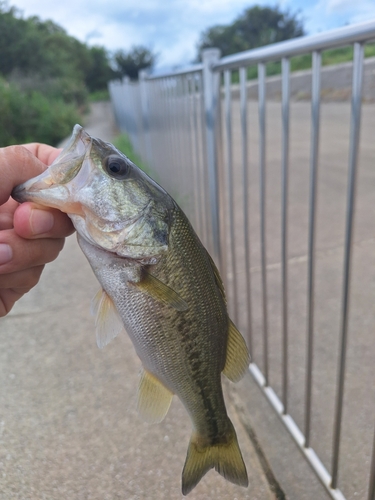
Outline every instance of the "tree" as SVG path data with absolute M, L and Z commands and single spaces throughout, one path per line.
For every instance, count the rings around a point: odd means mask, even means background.
M 86 72 L 85 79 L 86 85 L 91 92 L 106 89 L 108 82 L 116 76 L 115 72 L 110 66 L 109 61 L 109 57 L 105 48 L 96 46 L 89 48 L 91 59 L 91 65 L 90 69 Z
M 255 6 L 245 10 L 232 24 L 226 25 L 217 25 L 210 28 L 203 32 L 198 47 L 198 59 L 201 60 L 201 53 L 203 49 L 211 47 L 216 47 L 220 49 L 223 56 L 266 45 L 301 36 L 305 34 L 302 23 L 298 18 L 296 14 L 292 14 L 288 11 L 283 12 L 277 7 L 265 7 Z
M 134 46 L 127 52 L 121 49 L 114 54 L 114 58 L 119 75 L 124 76 L 129 76 L 133 80 L 137 80 L 139 71 L 148 68 L 152 69 L 157 59 L 157 55 L 147 48 L 142 46 Z
M 101 47 L 89 47 L 68 34 L 64 29 L 50 20 L 44 21 L 35 16 L 24 19 L 16 8 L 10 7 L 0 1 L 0 75 L 15 80 L 15 74 L 19 80 L 32 77 L 37 80 L 63 79 L 66 83 L 67 79 L 76 86 L 85 86 L 91 91 L 106 89 L 109 80 L 114 77 L 114 73 L 110 66 L 110 59 L 105 49 Z
M 88 92 L 105 90 L 110 79 L 114 78 L 115 74 L 110 65 L 111 60 L 103 47 L 90 47 L 71 36 L 61 27 L 49 20 L 43 21 L 36 16 L 24 18 L 19 10 L 0 0 L 0 146 L 28 142 L 39 141 L 55 144 L 69 134 L 73 125 L 83 119 L 81 114 L 87 107 Z

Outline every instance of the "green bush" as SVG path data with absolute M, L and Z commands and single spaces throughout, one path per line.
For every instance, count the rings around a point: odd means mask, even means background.
M 0 147 L 27 142 L 43 142 L 48 144 L 55 145 L 61 140 L 70 134 L 74 124 L 80 121 L 80 116 L 72 104 L 67 104 L 61 99 L 50 99 L 40 92 L 33 90 L 29 92 L 24 92 L 20 90 L 13 84 L 0 80 Z
M 59 77 L 45 77 L 41 74 L 35 73 L 24 74 L 19 70 L 15 70 L 7 77 L 7 81 L 23 92 L 29 93 L 35 91 L 42 94 L 50 100 L 62 100 L 66 103 L 76 105 L 80 110 L 84 110 L 87 106 L 88 94 L 87 88 L 83 82 L 74 78 L 65 76 Z

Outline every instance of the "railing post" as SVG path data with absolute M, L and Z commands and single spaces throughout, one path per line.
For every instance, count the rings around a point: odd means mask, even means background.
M 205 115 L 205 128 L 208 174 L 212 230 L 213 250 L 215 260 L 222 271 L 222 263 L 220 247 L 219 203 L 218 184 L 217 147 L 218 122 L 220 99 L 220 75 L 212 70 L 212 65 L 220 59 L 220 50 L 215 48 L 207 49 L 202 52 L 203 70 L 203 91 Z
M 338 472 L 340 453 L 340 447 L 343 407 L 344 393 L 344 386 L 346 370 L 346 363 L 348 336 L 349 304 L 349 299 L 352 253 L 354 221 L 355 201 L 357 177 L 361 116 L 364 56 L 364 44 L 356 42 L 354 46 L 352 88 L 351 115 L 348 184 L 344 256 L 343 289 L 339 352 L 339 362 L 337 380 L 337 388 L 334 425 L 333 437 L 332 470 L 332 480 L 331 487 L 335 489 L 338 487 Z
M 128 135 L 131 133 L 131 129 L 129 125 L 130 121 L 131 123 L 131 119 L 129 116 L 129 108 L 128 110 L 126 106 L 128 99 L 129 91 L 130 77 L 128 76 L 123 76 L 122 81 L 121 87 L 123 96 L 123 99 L 121 99 L 121 106 L 122 110 L 121 114 L 123 118 L 122 118 L 120 127 L 123 131 L 124 129 Z
M 147 70 L 140 70 L 139 73 L 140 97 L 141 101 L 142 127 L 142 134 L 144 139 L 144 143 L 147 163 L 151 165 L 151 154 L 150 131 L 150 115 L 148 93 L 148 88 L 147 77 L 148 73 Z

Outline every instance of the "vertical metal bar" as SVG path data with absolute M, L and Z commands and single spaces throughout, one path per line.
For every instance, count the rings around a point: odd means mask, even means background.
M 351 119 L 349 162 L 348 193 L 344 258 L 344 278 L 342 308 L 342 314 L 340 338 L 339 363 L 334 428 L 332 471 L 332 488 L 337 488 L 339 454 L 344 390 L 345 365 L 346 361 L 347 335 L 349 308 L 349 293 L 353 227 L 356 185 L 357 164 L 359 144 L 363 71 L 363 61 L 364 51 L 362 43 L 354 43 L 354 50 L 352 92 Z
M 175 156 L 174 161 L 172 167 L 172 171 L 177 168 L 178 168 L 180 156 L 181 153 L 180 148 L 178 116 L 178 96 L 179 76 L 175 76 L 172 80 L 173 81 L 172 94 L 171 108 L 172 126 L 171 135 L 174 135 L 173 139 Z
M 130 77 L 123 77 L 121 89 L 122 89 L 121 95 L 120 106 L 120 112 L 122 115 L 122 121 L 124 129 L 131 139 L 134 147 L 136 147 L 133 140 L 135 123 L 131 128 L 131 125 L 133 117 L 133 107 L 130 103 L 134 102 L 130 99 L 132 96 L 130 81 Z M 129 107 L 126 107 L 126 103 L 129 103 L 129 105 Z
M 172 172 L 176 163 L 176 149 L 175 130 L 173 118 L 173 110 L 174 106 L 173 95 L 173 89 L 174 79 L 169 77 L 165 79 L 166 85 L 167 113 L 168 115 L 168 134 L 164 141 L 168 141 L 168 145 L 166 142 L 164 145 L 169 151 L 169 156 L 168 175 L 172 175 Z
M 197 216 L 198 230 L 200 238 L 202 238 L 203 232 L 203 219 L 202 190 L 202 185 L 201 174 L 202 166 L 200 160 L 200 145 L 199 141 L 198 120 L 198 109 L 199 101 L 198 103 L 199 95 L 197 89 L 197 82 L 196 77 L 197 76 L 193 75 L 191 80 L 192 86 L 192 95 L 191 95 L 193 110 L 193 118 L 194 142 L 195 146 L 194 148 L 194 152 L 196 167 L 196 180 L 197 202 Z
M 166 100 L 165 79 L 157 80 L 157 92 L 155 98 L 157 101 L 156 110 L 157 108 L 157 115 L 155 116 L 156 122 L 154 128 L 158 130 L 158 133 L 155 137 L 155 148 L 157 152 L 157 158 L 152 162 L 156 172 L 158 170 L 160 163 L 165 162 L 168 166 L 169 158 L 169 153 L 164 153 L 163 143 L 163 139 L 166 135 L 167 131 L 167 117 L 168 119 L 167 110 Z M 160 119 L 160 125 L 156 127 L 156 125 Z
M 170 172 L 171 173 L 177 162 L 177 145 L 175 123 L 175 116 L 174 118 L 175 110 L 175 104 L 174 89 L 176 82 L 174 77 L 170 77 L 166 79 L 167 83 L 168 101 L 169 130 L 170 142 L 171 153 Z
M 196 181 L 196 173 L 197 167 L 194 160 L 194 142 L 192 126 L 192 112 L 190 86 L 191 88 L 191 75 L 185 75 L 184 80 L 184 98 L 185 104 L 184 108 L 185 114 L 185 118 L 184 123 L 186 128 L 185 141 L 185 168 L 189 181 L 189 197 L 190 201 L 189 206 L 189 210 L 192 215 L 194 222 L 194 227 L 197 228 L 197 204 Z
M 184 82 L 186 78 L 186 75 L 183 75 L 178 78 L 177 95 L 177 126 L 179 141 L 179 158 L 178 160 L 182 170 L 182 178 L 184 179 L 183 184 L 184 182 L 183 194 L 186 195 L 187 193 L 186 189 L 189 187 L 187 176 L 187 171 L 185 167 L 184 163 L 186 159 L 185 149 L 186 141 L 186 134 L 184 130 L 185 120 L 186 116 L 185 111 L 185 89 Z
M 289 153 L 289 118 L 290 96 L 290 62 L 288 58 L 283 58 L 282 61 L 282 222 L 282 247 L 281 254 L 282 260 L 282 326 L 283 348 L 283 362 L 282 395 L 282 399 L 284 407 L 284 413 L 288 414 L 288 271 L 287 267 L 288 247 L 288 209 Z
M 148 163 L 151 164 L 151 157 L 150 134 L 149 107 L 148 90 L 147 71 L 142 69 L 139 73 L 140 99 L 141 99 L 142 125 L 145 143 L 145 155 Z
M 266 263 L 266 155 L 266 128 L 265 123 L 266 105 L 266 67 L 264 62 L 258 64 L 259 121 L 260 139 L 259 143 L 260 149 L 260 224 L 261 256 L 262 295 L 263 309 L 264 352 L 264 365 L 265 385 L 269 385 L 268 347 L 268 326 L 267 303 L 267 286 Z
M 238 324 L 238 311 L 237 288 L 237 272 L 235 250 L 235 229 L 234 212 L 233 179 L 233 164 L 232 141 L 231 105 L 231 71 L 227 69 L 224 73 L 225 97 L 225 117 L 226 139 L 226 156 L 227 184 L 228 193 L 229 215 L 230 253 L 231 253 L 230 262 L 230 268 L 232 276 L 233 304 L 234 318 L 234 322 Z
M 370 473 L 370 480 L 369 485 L 368 500 L 375 500 L 375 433 L 374 431 L 373 444 L 372 455 Z
M 148 102 L 147 97 L 144 102 L 142 94 L 144 93 L 143 86 L 141 80 L 137 83 L 131 83 L 132 93 L 134 97 L 133 100 L 134 104 L 133 109 L 133 116 L 136 121 L 137 119 L 137 125 L 134 131 L 133 136 L 138 152 L 142 157 L 144 161 L 148 161 L 147 154 L 146 140 L 148 128 L 148 115 L 147 106 Z M 146 101 L 146 106 L 143 105 Z
M 217 145 L 217 121 L 220 93 L 220 87 L 219 74 L 213 72 L 212 66 L 220 57 L 220 49 L 207 49 L 202 52 L 203 66 L 203 84 L 207 149 L 207 159 L 209 183 L 211 211 L 211 218 L 213 241 L 213 249 L 214 255 L 220 268 L 222 269 L 220 242 L 219 205 L 217 159 L 216 147 Z
M 191 190 L 191 179 L 192 175 L 191 168 L 191 159 L 188 162 L 187 151 L 191 151 L 191 147 L 187 147 L 189 131 L 188 123 L 187 98 L 187 75 L 180 76 L 180 86 L 179 99 L 180 103 L 179 110 L 180 150 L 180 168 L 182 172 L 183 187 L 181 191 L 181 183 L 179 183 L 179 188 L 184 196 L 184 204 L 186 203 L 185 211 L 192 220 L 191 206 L 186 199 L 186 195 L 190 196 Z
M 153 97 L 155 109 L 155 118 L 154 129 L 155 133 L 154 142 L 154 151 L 156 154 L 152 164 L 156 172 L 162 162 L 162 161 L 167 162 L 168 157 L 163 155 L 162 140 L 165 133 L 166 127 L 166 114 L 165 110 L 166 108 L 165 93 L 164 86 L 165 88 L 165 83 L 163 79 L 162 79 L 155 82 L 155 93 Z
M 202 208 L 204 239 L 205 246 L 209 249 L 212 241 L 211 233 L 209 189 L 208 174 L 208 164 L 207 141 L 205 135 L 206 118 L 205 111 L 203 71 L 198 80 L 197 84 L 199 95 L 199 128 L 201 140 L 201 172 L 201 192 Z
M 154 132 L 155 132 L 153 127 L 154 105 L 153 92 L 154 94 L 154 83 L 151 79 L 147 83 L 148 89 L 147 89 L 149 109 L 148 115 L 149 127 L 149 144 L 150 154 L 148 160 L 148 165 L 152 168 L 153 163 L 155 158 L 155 151 L 153 147 Z
M 199 146 L 199 194 L 200 198 L 201 220 L 202 233 L 201 236 L 204 242 L 205 246 L 208 246 L 209 239 L 207 218 L 208 210 L 206 210 L 208 196 L 207 195 L 208 191 L 207 184 L 208 186 L 207 177 L 207 171 L 205 159 L 207 158 L 206 149 L 206 142 L 204 139 L 204 125 L 205 121 L 204 112 L 203 78 L 201 73 L 198 76 L 196 84 L 197 94 L 196 107 L 197 105 L 197 128 L 199 140 L 197 138 L 197 143 Z
M 181 151 L 180 133 L 179 118 L 179 112 L 180 100 L 179 96 L 180 84 L 181 77 L 179 76 L 174 77 L 173 98 L 172 110 L 173 122 L 172 126 L 173 126 L 174 141 L 176 157 L 174 162 L 173 169 L 177 169 L 180 163 Z
M 195 228 L 198 234 L 201 235 L 201 214 L 199 190 L 199 160 L 197 134 L 197 122 L 195 102 L 195 75 L 193 74 L 188 77 L 189 116 L 190 141 L 191 145 L 191 157 L 193 168 L 194 208 L 195 224 Z
M 307 449 L 310 445 L 311 414 L 312 394 L 313 347 L 314 292 L 315 260 L 316 207 L 316 194 L 318 175 L 319 132 L 320 124 L 320 98 L 321 76 L 321 53 L 316 51 L 312 55 L 312 90 L 311 117 L 312 121 L 311 134 L 310 178 L 309 221 L 308 248 L 308 285 L 307 324 L 307 356 L 306 379 L 305 412 L 305 446 Z
M 252 329 L 252 312 L 251 289 L 250 257 L 249 238 L 249 204 L 248 181 L 248 153 L 247 130 L 247 90 L 246 86 L 247 74 L 247 69 L 243 67 L 239 68 L 240 86 L 240 107 L 241 129 L 242 151 L 242 171 L 243 193 L 243 223 L 245 251 L 246 287 L 247 321 L 248 325 L 247 329 L 248 346 L 254 362 L 253 354 Z

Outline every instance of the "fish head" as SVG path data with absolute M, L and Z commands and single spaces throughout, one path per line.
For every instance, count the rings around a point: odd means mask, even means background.
M 72 220 L 77 231 L 88 243 L 121 256 L 149 263 L 156 263 L 161 254 L 166 252 L 168 245 L 169 223 L 169 214 L 174 205 L 172 198 L 128 158 L 111 144 L 90 136 L 81 126 L 75 125 L 71 138 L 65 148 L 47 170 L 38 176 L 16 187 L 11 196 L 19 202 L 31 201 L 44 206 L 56 208 L 68 214 Z

